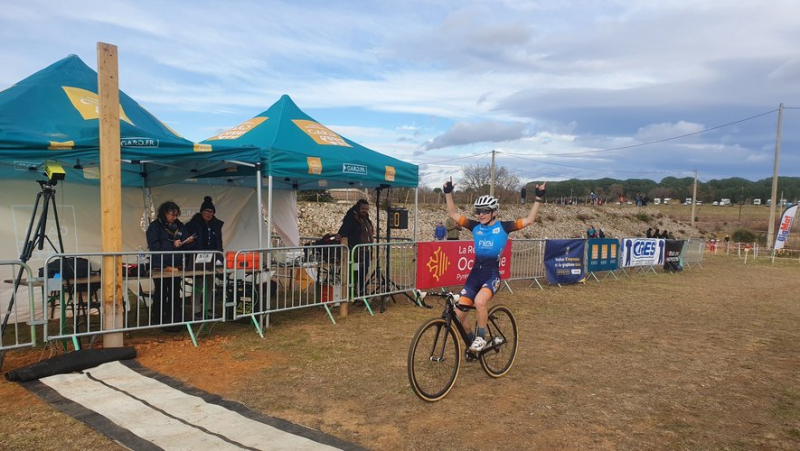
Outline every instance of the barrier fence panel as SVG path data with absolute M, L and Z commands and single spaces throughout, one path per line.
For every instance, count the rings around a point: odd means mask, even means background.
M 20 261 L 0 261 L 0 273 L 4 283 L 13 285 L 19 276 L 20 281 L 16 291 L 0 304 L 4 307 L 2 313 L 2 333 L 0 337 L 0 352 L 12 349 L 35 346 L 36 342 L 36 325 L 41 323 L 41 310 L 37 313 L 34 303 L 34 289 L 32 285 L 35 280 L 33 273 L 28 265 Z M 2 358 L 0 358 L 0 366 L 2 366 Z
M 543 288 L 539 280 L 546 277 L 544 262 L 544 252 L 546 240 L 542 239 L 514 239 L 511 251 L 511 267 L 509 280 L 531 280 L 542 289 Z
M 360 244 L 353 247 L 350 254 L 351 284 L 350 289 L 351 299 L 364 301 L 365 305 L 369 312 L 373 314 L 370 302 L 379 297 L 383 302 L 381 309 L 385 307 L 385 297 L 403 293 L 411 302 L 417 302 L 416 298 L 411 294 L 415 288 L 416 278 L 416 245 L 410 241 L 401 242 Z
M 223 306 L 227 281 L 224 255 L 220 252 L 189 251 L 173 252 L 139 252 L 106 253 L 58 254 L 48 257 L 42 270 L 43 279 L 34 285 L 41 288 L 43 308 L 46 312 L 45 338 L 49 340 L 71 339 L 76 349 L 80 347 L 78 337 L 159 327 L 163 327 L 170 331 L 180 331 L 185 326 L 196 346 L 195 334 L 190 325 L 224 320 Z M 111 311 L 107 310 L 103 305 L 102 278 L 105 271 L 113 272 L 113 284 L 121 287 L 120 293 L 111 294 Z M 110 267 L 105 267 L 105 257 L 111 257 Z M 121 273 L 116 272 L 117 265 L 121 265 Z
M 228 294 L 227 311 L 232 314 L 228 316 L 233 319 L 251 318 L 258 328 L 255 316 L 262 314 L 311 307 L 324 307 L 331 321 L 335 322 L 329 306 L 346 300 L 347 274 L 342 256 L 346 255 L 347 247 L 342 245 L 309 245 L 305 246 L 242 250 L 237 252 L 232 259 L 236 261 L 231 290 Z
M 683 257 L 684 265 L 690 268 L 694 265 L 702 266 L 703 255 L 705 247 L 705 242 L 703 239 L 691 238 L 686 240 Z

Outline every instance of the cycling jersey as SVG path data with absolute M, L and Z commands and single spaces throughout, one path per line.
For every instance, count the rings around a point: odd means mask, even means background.
M 509 233 L 523 228 L 521 219 L 514 221 L 497 221 L 492 225 L 482 225 L 480 222 L 462 217 L 459 218 L 459 224 L 473 233 L 475 256 L 475 267 L 481 267 L 487 265 L 499 268 L 499 259 L 508 240 Z

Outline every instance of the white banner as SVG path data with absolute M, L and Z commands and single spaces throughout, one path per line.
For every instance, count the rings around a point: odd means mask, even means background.
M 775 250 L 782 249 L 787 241 L 798 206 L 796 205 L 786 209 L 783 214 L 778 230 L 774 247 Z
M 643 238 L 624 238 L 622 241 L 622 255 L 621 266 L 625 267 L 642 266 L 654 266 L 663 264 L 664 259 L 665 239 Z

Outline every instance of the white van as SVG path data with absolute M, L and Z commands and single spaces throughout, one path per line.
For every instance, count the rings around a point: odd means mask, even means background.
M 654 205 L 658 205 L 661 204 L 661 198 L 654 198 L 653 201 Z
M 753 199 L 753 205 L 761 205 L 761 199 Z
M 672 199 L 670 198 L 664 198 L 662 203 L 665 205 L 668 205 L 670 200 Z
M 686 198 L 684 204 L 685 205 L 691 205 L 692 203 L 692 198 Z

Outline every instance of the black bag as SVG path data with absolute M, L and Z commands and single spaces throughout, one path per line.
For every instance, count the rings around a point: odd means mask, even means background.
M 66 279 L 85 278 L 100 272 L 98 271 L 92 271 L 89 260 L 79 257 L 65 257 L 51 260 L 48 265 L 48 273 L 51 278 L 58 272 L 62 279 Z M 38 270 L 39 277 L 44 277 L 44 266 Z
M 313 261 L 333 263 L 341 261 L 341 247 L 324 247 L 322 248 L 314 248 L 313 250 Z M 326 234 L 318 240 L 314 241 L 309 244 L 311 246 L 327 246 L 340 245 L 342 240 L 335 235 L 337 234 Z M 306 259 L 308 261 L 312 260 L 309 256 L 309 249 L 305 249 Z

